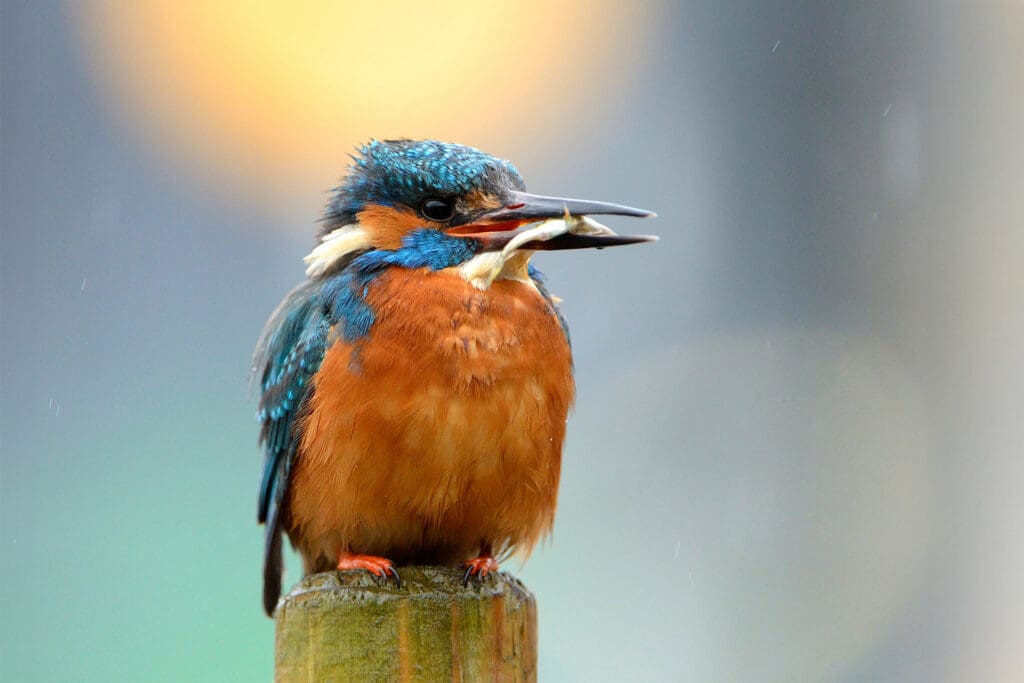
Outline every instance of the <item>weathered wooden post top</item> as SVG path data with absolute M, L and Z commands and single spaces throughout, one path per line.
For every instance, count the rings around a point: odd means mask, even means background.
M 510 683 L 536 681 L 537 649 L 536 600 L 520 581 L 502 572 L 463 585 L 464 570 L 441 567 L 402 567 L 400 588 L 393 582 L 380 582 L 365 571 L 334 571 L 306 576 L 280 601 L 276 610 L 275 679 L 278 683 L 404 681 L 500 681 Z

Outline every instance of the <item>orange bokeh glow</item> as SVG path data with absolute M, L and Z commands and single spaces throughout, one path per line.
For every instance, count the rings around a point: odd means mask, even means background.
M 571 123 L 589 99 L 612 95 L 626 70 L 621 68 L 651 17 L 607 2 L 461 1 L 437 5 L 420 2 L 268 2 L 138 3 L 125 0 L 109 0 L 81 5 L 75 12 L 88 63 L 120 121 L 140 131 L 146 140 L 184 164 L 203 180 L 212 177 L 263 191 L 336 177 L 350 148 L 370 138 L 433 137 L 479 145 L 500 154 L 528 136 L 544 137 Z

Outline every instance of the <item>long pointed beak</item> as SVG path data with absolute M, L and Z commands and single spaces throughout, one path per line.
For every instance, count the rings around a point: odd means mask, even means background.
M 566 215 L 574 216 L 593 215 L 618 215 L 644 218 L 653 217 L 657 214 L 650 211 L 605 202 L 535 195 L 523 192 L 512 192 L 504 206 L 483 216 L 488 220 L 503 221 L 517 220 L 523 223 L 562 217 Z
M 489 211 L 475 218 L 472 223 L 450 229 L 451 234 L 479 239 L 487 251 L 502 249 L 515 240 L 518 248 L 547 250 L 585 248 L 599 248 L 652 241 L 653 237 L 618 235 L 603 226 L 598 229 L 584 227 L 578 231 L 574 228 L 584 224 L 573 218 L 591 215 L 617 215 L 646 218 L 657 216 L 654 212 L 606 202 L 544 196 L 512 191 L 507 197 L 504 206 Z M 556 231 L 542 230 L 536 239 L 525 240 L 526 233 L 537 233 L 536 229 L 523 229 L 524 225 L 554 219 L 565 219 L 565 227 Z M 590 226 L 600 226 L 595 221 L 589 221 Z

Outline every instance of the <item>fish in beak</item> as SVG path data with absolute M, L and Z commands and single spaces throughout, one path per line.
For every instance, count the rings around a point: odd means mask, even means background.
M 542 196 L 521 192 L 512 192 L 507 196 L 503 206 L 476 216 L 471 223 L 451 228 L 449 234 L 477 239 L 483 244 L 483 251 L 501 251 L 507 253 L 517 249 L 530 250 L 553 250 L 587 248 L 599 248 L 655 241 L 658 237 L 646 235 L 620 235 L 589 217 L 591 215 L 616 215 L 646 218 L 657 216 L 653 212 L 606 202 Z
M 471 222 L 449 229 L 449 234 L 475 239 L 481 244 L 481 254 L 462 266 L 463 276 L 478 288 L 485 289 L 500 275 L 524 279 L 529 258 L 533 251 L 608 247 L 656 241 L 658 237 L 647 235 L 620 235 L 593 219 L 589 214 L 618 215 L 647 218 L 656 216 L 653 212 L 610 203 L 551 197 L 514 192 L 501 208 L 490 210 L 475 217 Z

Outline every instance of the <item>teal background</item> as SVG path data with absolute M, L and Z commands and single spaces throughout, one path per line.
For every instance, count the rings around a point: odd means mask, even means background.
M 580 117 L 551 121 L 544 147 L 511 130 L 505 148 L 534 192 L 605 199 L 658 210 L 657 246 L 538 257 L 572 327 L 580 396 L 569 429 L 556 533 L 519 573 L 540 599 L 542 681 L 1024 681 L 1024 516 L 1022 482 L 1024 175 L 1024 6 L 1018 3 L 708 3 L 665 3 L 645 42 L 646 57 L 623 89 L 599 90 L 598 104 Z M 273 629 L 258 600 L 261 536 L 253 514 L 260 457 L 247 385 L 250 354 L 263 322 L 288 288 L 300 279 L 323 194 L 333 179 L 290 201 L 204 184 L 197 170 L 166 160 L 110 112 L 77 47 L 72 15 L 62 4 L 6 2 L 2 5 L 0 124 L 0 679 L 7 681 L 246 681 L 271 679 Z

